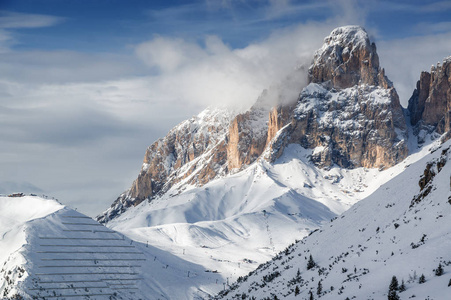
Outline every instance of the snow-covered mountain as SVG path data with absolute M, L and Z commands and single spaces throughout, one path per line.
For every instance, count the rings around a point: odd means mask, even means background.
M 419 161 L 405 166 L 406 170 L 382 186 L 371 195 L 358 203 L 331 222 L 302 240 L 288 247 L 267 263 L 263 264 L 246 276 L 242 277 L 227 290 L 220 293 L 219 299 L 387 299 L 390 284 L 394 275 L 399 284 L 404 283 L 405 291 L 398 289 L 393 291 L 402 299 L 429 299 L 444 300 L 450 298 L 451 246 L 451 141 L 442 144 L 436 143 L 430 149 L 430 153 Z
M 122 194 L 98 220 L 134 240 L 152 245 L 192 264 L 199 265 L 220 277 L 214 284 L 208 279 L 198 277 L 189 279 L 190 288 L 183 297 L 168 297 L 172 299 L 193 299 L 201 293 L 214 294 L 270 258 L 297 239 L 302 238 L 344 212 L 357 202 L 369 196 L 383 184 L 406 171 L 406 167 L 426 155 L 430 138 L 425 138 L 422 150 L 418 148 L 417 138 L 411 138 L 419 132 L 407 122 L 412 111 L 402 109 L 396 91 L 380 66 L 375 44 L 371 43 L 365 30 L 358 26 L 346 26 L 335 29 L 326 39 L 323 46 L 315 53 L 313 62 L 308 71 L 308 84 L 297 83 L 298 95 L 281 92 L 288 86 L 292 87 L 293 80 L 263 94 L 247 112 L 237 113 L 216 109 L 208 109 L 197 116 L 176 126 L 168 135 L 148 148 L 140 174 L 129 190 Z M 166 295 L 173 295 L 173 291 L 165 289 Z M 429 130 L 426 136 L 434 138 Z
M 158 199 L 179 182 L 184 182 L 183 187 L 179 186 L 178 193 L 188 186 L 202 186 L 214 179 L 245 169 L 260 158 L 273 162 L 282 155 L 286 146 L 290 144 L 299 144 L 308 149 L 316 149 L 312 160 L 320 167 L 337 165 L 351 169 L 359 167 L 376 168 L 390 167 L 404 159 L 408 154 L 406 122 L 396 91 L 380 67 L 375 44 L 371 43 L 365 30 L 358 26 L 346 26 L 335 29 L 325 40 L 324 46 L 316 52 L 308 73 L 309 86 L 300 93 L 285 93 L 285 89 L 301 91 L 303 84 L 299 83 L 293 88 L 293 76 L 286 80 L 271 93 L 263 93 L 251 110 L 240 114 L 232 113 L 226 110 L 208 109 L 197 116 L 176 126 L 166 137 L 156 142 L 147 149 L 141 172 L 129 190 L 122 194 L 104 214 L 98 217 L 99 222 L 109 222 L 132 206 L 140 205 L 141 201 Z
M 424 297 L 425 287 L 437 287 L 437 293 L 429 296 L 441 299 L 443 277 L 432 279 L 432 267 L 441 263 L 445 272 L 449 271 L 449 208 L 449 151 L 450 60 L 434 68 L 429 76 L 422 74 L 407 110 L 402 108 L 395 89 L 380 66 L 375 44 L 371 43 L 365 30 L 357 25 L 334 29 L 316 53 L 308 72 L 300 67 L 279 84 L 266 90 L 249 110 L 242 112 L 221 108 L 209 108 L 192 118 L 181 123 L 147 149 L 140 173 L 131 186 L 95 221 L 52 200 L 35 197 L 0 197 L 0 249 L 7 249 L 0 254 L 0 292 L 3 297 L 47 298 L 142 299 L 207 299 L 220 292 L 219 298 L 308 298 L 310 289 L 315 299 L 320 296 L 326 299 L 383 299 L 393 275 L 405 280 L 407 290 Z M 427 276 L 425 285 L 417 285 L 411 277 L 420 276 L 420 272 Z M 317 265 L 304 270 L 311 253 Z M 323 290 L 316 294 L 319 281 Z

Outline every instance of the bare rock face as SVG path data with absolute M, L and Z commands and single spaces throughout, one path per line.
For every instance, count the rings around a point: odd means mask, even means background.
M 266 122 L 268 114 L 267 108 L 262 107 L 257 107 L 235 117 L 229 128 L 227 149 L 228 167 L 231 169 L 239 169 L 255 161 L 262 153 L 266 145 L 267 134 L 268 127 Z
M 326 167 L 335 164 L 347 168 L 364 167 L 369 168 L 393 166 L 407 156 L 407 148 L 404 142 L 405 125 L 401 107 L 395 94 L 391 94 L 391 90 L 373 86 L 361 85 L 339 91 L 332 92 L 317 84 L 311 84 L 302 94 L 295 111 L 292 123 L 290 142 L 297 141 L 305 148 L 315 148 L 312 159 L 319 167 Z M 316 89 L 313 93 L 311 89 Z
M 410 115 L 411 124 L 416 126 L 416 132 L 424 129 L 442 134 L 450 131 L 451 123 L 450 115 L 451 111 L 451 56 L 444 60 L 442 64 L 438 64 L 432 67 L 430 72 L 422 72 L 416 88 L 412 96 L 409 100 L 408 108 Z
M 266 145 L 269 145 L 274 138 L 278 132 L 280 130 L 284 127 L 291 122 L 291 118 L 294 106 L 295 105 L 280 105 L 276 107 L 273 107 L 269 115 L 268 128 L 268 132 L 267 136 Z
M 287 104 L 280 104 L 276 106 L 272 107 L 273 101 L 267 101 L 267 91 L 264 91 L 253 107 L 245 113 L 237 115 L 231 123 L 229 128 L 227 150 L 228 166 L 229 170 L 240 169 L 247 165 L 251 164 L 259 158 L 278 131 L 290 121 L 291 113 L 294 106 Z
M 409 100 L 408 105 L 408 109 L 410 113 L 410 121 L 412 125 L 416 124 L 422 119 L 422 115 L 424 111 L 425 103 L 429 95 L 429 91 L 431 80 L 431 74 L 427 72 L 421 72 L 420 79 L 421 80 L 417 81 L 416 88 L 414 91 L 412 96 Z
M 355 26 L 346 26 L 335 29 L 325 40 L 323 47 L 316 52 L 313 64 L 309 70 L 310 84 L 302 91 L 290 123 L 273 143 L 269 158 L 272 162 L 279 157 L 287 144 L 297 143 L 306 148 L 314 149 L 311 160 L 320 167 L 327 167 L 335 164 L 347 168 L 365 167 L 370 168 L 382 168 L 392 166 L 404 159 L 408 155 L 406 124 L 396 91 L 380 67 L 375 45 L 370 43 L 368 36 L 362 27 Z

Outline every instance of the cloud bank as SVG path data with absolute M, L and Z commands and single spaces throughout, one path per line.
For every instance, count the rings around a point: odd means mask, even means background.
M 251 44 L 244 48 L 232 49 L 216 36 L 207 36 L 203 39 L 201 44 L 176 38 L 158 36 L 151 40 L 136 46 L 136 54 L 150 69 L 158 73 L 151 79 L 152 89 L 158 91 L 157 95 L 164 95 L 164 98 L 179 99 L 187 103 L 201 106 L 216 105 L 225 105 L 238 106 L 247 108 L 254 103 L 257 98 L 264 89 L 282 80 L 300 66 L 309 66 L 314 52 L 321 45 L 323 36 L 330 31 L 331 25 L 313 23 L 274 32 L 265 40 Z

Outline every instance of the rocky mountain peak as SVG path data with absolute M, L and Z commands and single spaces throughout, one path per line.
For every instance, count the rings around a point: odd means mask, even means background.
M 451 106 L 451 55 L 443 60 L 442 64 L 438 63 L 436 66 L 432 66 L 430 72 L 422 72 L 415 89 L 409 101 L 408 108 L 410 115 L 410 123 L 415 126 L 415 130 L 418 135 L 419 142 L 423 141 L 424 136 L 421 132 L 436 132 L 442 134 L 450 131 L 451 127 L 451 120 L 450 116 Z
M 392 83 L 385 77 L 384 70 L 379 68 L 379 59 L 376 50 L 376 45 L 371 43 L 368 35 L 364 28 L 357 26 L 343 26 L 332 31 L 330 35 L 325 38 L 323 46 L 315 52 L 313 63 L 309 70 L 309 81 L 312 83 L 320 83 L 330 81 L 334 87 L 341 89 L 351 87 L 358 84 L 365 84 L 379 86 L 386 88 L 392 87 Z
M 313 149 L 311 160 L 320 167 L 328 167 L 334 164 L 347 168 L 365 167 L 370 168 L 383 168 L 395 165 L 407 156 L 408 151 L 406 142 L 407 136 L 405 121 L 398 95 L 380 67 L 375 44 L 371 43 L 365 30 L 359 26 L 347 26 L 334 29 L 326 39 L 323 46 L 316 51 L 312 65 L 309 69 L 309 84 L 302 92 L 293 113 L 291 123 L 273 144 L 271 155 L 272 160 L 278 159 L 286 144 L 297 143 L 308 149 Z

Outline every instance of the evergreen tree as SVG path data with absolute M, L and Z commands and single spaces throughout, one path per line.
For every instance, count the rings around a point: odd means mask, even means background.
M 422 274 L 419 279 L 419 283 L 421 284 L 426 282 L 426 280 L 424 274 Z
M 309 259 L 307 265 L 307 270 L 309 270 L 315 267 L 316 265 L 315 261 L 314 261 L 312 256 L 310 253 Z
M 322 284 L 320 279 L 318 282 L 317 291 L 317 295 L 318 295 L 320 296 L 322 292 Z
M 399 286 L 398 284 L 398 280 L 397 280 L 396 276 L 393 276 L 391 282 L 389 286 L 389 291 L 397 291 Z
M 294 294 L 295 292 L 295 296 L 299 295 L 300 291 L 299 287 L 296 285 L 295 290 Z
M 314 300 L 313 294 L 311 290 L 309 292 L 309 300 Z
M 402 278 L 402 282 L 398 289 L 400 293 L 401 292 L 404 292 L 406 289 L 405 283 L 403 279 Z
M 449 288 L 451 285 L 451 280 L 450 278 L 448 285 Z
M 440 262 L 439 265 L 437 269 L 435 271 L 435 275 L 437 276 L 441 276 L 445 273 L 444 272 L 443 268 Z
M 398 280 L 397 280 L 396 276 L 393 276 L 389 286 L 388 296 L 388 300 L 399 300 L 399 296 L 398 296 L 397 292 L 399 288 L 398 284 Z

